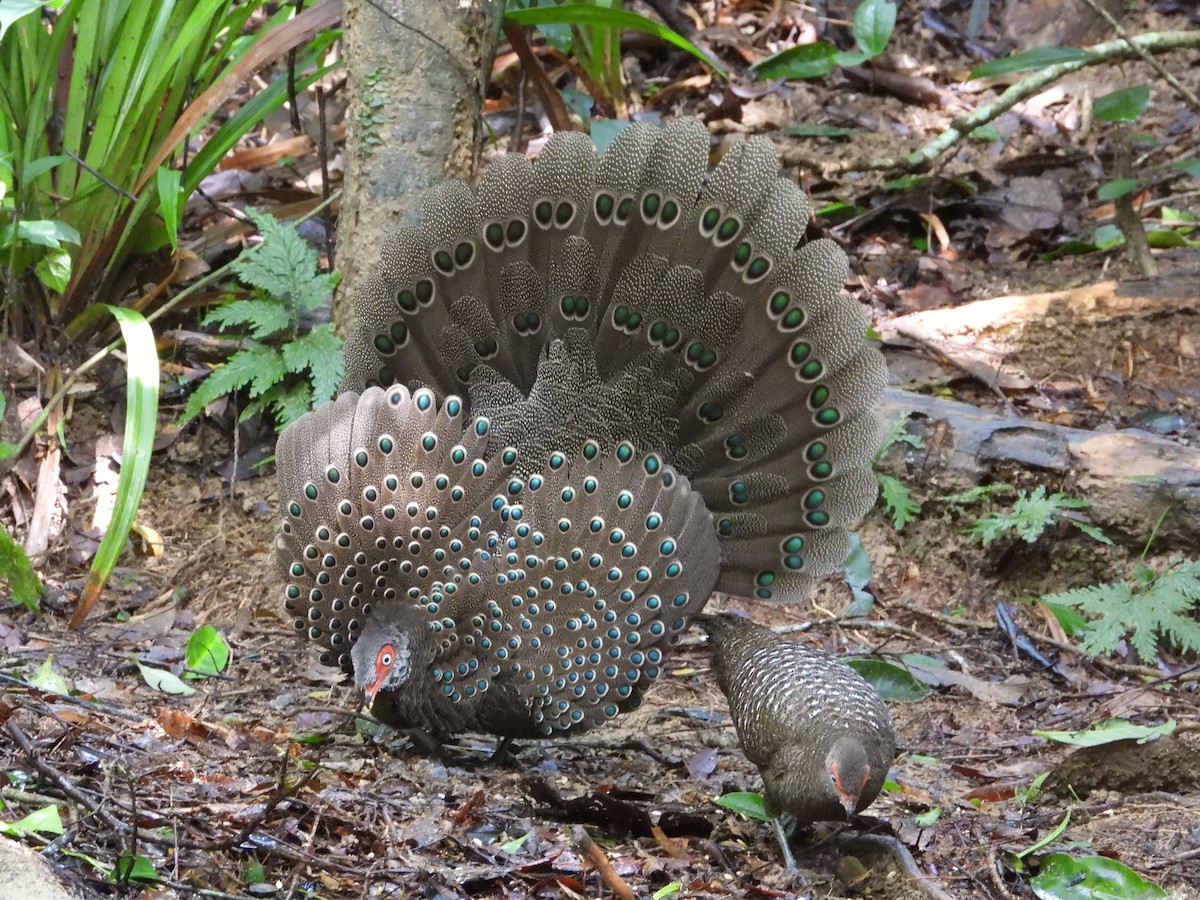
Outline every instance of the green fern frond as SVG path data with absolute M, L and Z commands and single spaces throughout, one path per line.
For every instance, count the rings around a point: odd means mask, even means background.
M 306 370 L 310 373 L 312 388 L 311 404 L 316 405 L 331 397 L 344 376 L 344 362 L 342 354 L 342 341 L 334 333 L 332 324 L 325 324 L 316 327 L 301 339 L 284 344 L 281 348 L 285 364 L 290 372 L 301 374 Z
M 336 283 L 336 276 L 319 273 L 318 258 L 312 247 L 301 238 L 295 227 L 283 224 L 268 214 L 249 208 L 248 213 L 258 227 L 263 238 L 261 245 L 241 255 L 234 263 L 233 269 L 242 282 L 260 289 L 270 296 L 289 302 L 294 311 L 316 308 L 328 297 Z
M 318 325 L 306 334 L 299 334 L 299 313 L 325 302 L 338 281 L 337 275 L 319 273 L 317 255 L 291 225 L 282 224 L 268 214 L 247 210 L 263 237 L 263 244 L 240 255 L 232 267 L 241 281 L 255 289 L 251 299 L 232 301 L 206 315 L 204 322 L 226 328 L 245 327 L 255 342 L 236 354 L 207 377 L 189 399 L 179 423 L 184 425 L 219 396 L 246 389 L 248 398 L 241 419 L 272 409 L 279 429 L 285 427 L 312 407 L 332 397 L 343 376 L 342 343 L 329 324 Z
M 1142 661 L 1151 662 L 1157 658 L 1160 640 L 1184 652 L 1200 652 L 1200 621 L 1196 618 L 1200 603 L 1200 560 L 1188 561 L 1173 557 L 1164 572 L 1149 580 L 1144 579 L 1078 588 L 1043 598 L 1046 602 L 1072 607 L 1092 616 L 1084 627 L 1081 649 L 1093 656 L 1113 653 L 1126 638 Z
M 217 368 L 205 379 L 190 397 L 179 424 L 185 424 L 201 412 L 205 406 L 224 395 L 248 387 L 251 398 L 261 396 L 286 375 L 287 369 L 281 353 L 268 345 L 254 344 L 233 355 L 225 365 Z
M 1073 498 L 1059 492 L 1048 494 L 1045 486 L 1040 485 L 1031 492 L 1020 491 L 1011 512 L 990 512 L 980 517 L 966 532 L 986 545 L 1010 533 L 1029 543 L 1034 543 L 1051 525 L 1061 521 L 1067 523 L 1098 541 L 1111 545 L 1112 541 L 1096 526 L 1069 514 L 1073 511 L 1089 508 L 1089 501 L 1079 498 Z M 963 498 L 977 499 L 983 494 L 968 492 L 948 499 L 952 502 L 963 502 Z
M 876 477 L 880 485 L 882 498 L 895 530 L 900 531 L 910 522 L 914 519 L 921 508 L 921 504 L 913 499 L 907 486 L 897 478 L 882 473 L 876 472 Z
M 216 324 L 224 328 L 229 328 L 241 325 L 249 325 L 251 337 L 260 341 L 286 329 L 291 325 L 291 318 L 286 307 L 277 300 L 267 297 L 250 299 L 231 302 L 214 310 L 204 317 L 202 321 L 204 325 Z

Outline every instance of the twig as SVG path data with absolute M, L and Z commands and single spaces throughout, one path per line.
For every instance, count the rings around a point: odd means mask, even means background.
M 697 838 L 697 844 L 702 847 L 710 859 L 715 859 L 724 869 L 729 876 L 734 879 L 738 879 L 741 877 L 738 872 L 733 866 L 728 859 L 722 848 L 714 841 L 710 838 Z
M 67 148 L 63 148 L 62 152 L 69 157 L 78 165 L 94 177 L 110 190 L 132 203 L 138 203 L 138 197 L 106 178 L 103 174 L 92 167 L 84 160 Z M 161 213 L 157 218 L 162 219 Z
M 1191 850 L 1185 851 L 1174 856 L 1158 861 L 1146 864 L 1146 868 L 1151 869 L 1161 868 L 1200 857 L 1200 848 L 1196 848 Z
M 91 712 L 98 712 L 118 717 L 135 722 L 144 722 L 146 717 L 132 713 L 120 708 L 95 701 L 69 695 L 53 694 L 56 703 L 65 703 L 79 706 Z M 0 672 L 0 682 L 4 682 L 33 691 L 38 691 L 48 694 L 52 693 L 36 686 L 25 680 Z
M 826 162 L 812 159 L 800 151 L 785 151 L 782 158 L 787 165 L 802 165 L 820 171 L 825 178 L 844 172 L 879 170 L 905 172 L 921 172 L 929 168 L 944 153 L 976 129 L 990 122 L 1026 98 L 1035 95 L 1048 85 L 1071 73 L 1086 67 L 1105 63 L 1141 58 L 1140 53 L 1154 54 L 1200 47 L 1200 30 L 1152 33 L 1094 45 L 1086 49 L 1089 57 L 1049 66 L 1013 84 L 995 100 L 952 122 L 952 126 L 916 151 L 905 156 L 841 160 Z
M 524 122 L 527 106 L 527 96 L 530 77 L 526 68 L 522 64 L 517 82 L 517 88 L 514 125 L 510 134 L 509 152 L 516 153 L 524 152 L 523 138 Z
M 668 836 L 659 825 L 652 825 L 651 832 L 659 846 L 671 857 L 678 860 L 685 860 L 689 859 L 689 855 L 685 848 Z
M 173 834 L 166 836 L 131 825 L 96 802 L 62 772 L 41 757 L 28 736 L 12 718 L 4 726 L 36 770 L 55 785 L 66 796 L 93 813 L 121 835 L 130 835 L 147 844 L 211 852 L 232 849 L 247 840 L 251 835 L 283 801 L 291 798 L 304 788 L 321 769 L 316 765 L 290 788 L 283 788 L 283 780 L 286 774 L 288 755 L 284 754 L 278 789 L 259 812 L 232 838 L 207 841 L 179 838 Z
M 950 896 L 919 869 L 912 855 L 904 844 L 895 838 L 888 835 L 870 834 L 857 834 L 851 837 L 839 833 L 837 843 L 840 847 L 853 848 L 855 844 L 871 846 L 887 853 L 910 880 L 917 891 L 930 900 L 951 900 Z
M 43 805 L 57 805 L 62 799 L 43 794 L 30 792 L 10 787 L 2 787 L 0 791 L 0 798 L 10 802 L 20 803 L 28 806 Z
M 29 761 L 39 773 L 54 783 L 63 794 L 77 803 L 83 808 L 91 810 L 111 827 L 122 833 L 128 832 L 130 826 L 103 807 L 97 805 L 79 789 L 62 773 L 48 763 L 41 759 L 29 738 L 16 722 L 11 717 L 4 726 L 12 738 L 25 754 Z
M 687 16 L 680 11 L 678 2 L 674 0 L 647 0 L 648 4 L 663 20 L 667 26 L 680 35 L 695 42 L 697 35 L 696 29 Z M 710 48 L 704 47 L 702 49 L 708 50 Z
M 573 837 L 577 846 L 584 851 L 600 873 L 605 883 L 619 900 L 635 900 L 635 894 L 627 882 L 616 872 L 603 851 L 594 841 L 583 826 L 575 825 L 572 829 Z
M 169 887 L 185 895 L 191 895 L 219 900 L 254 900 L 253 895 L 243 894 L 234 894 L 210 888 L 202 888 L 183 882 L 162 879 L 155 883 Z
M 1196 112 L 1200 112 L 1200 98 L 1181 82 L 1157 60 L 1133 42 L 1128 33 L 1106 8 L 1094 0 L 1081 0 L 1109 24 L 1120 39 L 1126 42 L 1144 62 L 1151 66 L 1159 76 L 1171 86 Z
M 296 65 L 297 51 L 293 46 L 287 53 L 287 75 L 286 84 L 289 104 L 290 122 L 293 134 L 298 135 L 302 133 L 302 125 L 300 119 L 295 85 L 296 79 Z M 304 0 L 293 0 L 294 14 L 298 16 L 303 10 Z
M 523 69 L 528 75 L 547 115 L 556 131 L 574 130 L 574 126 L 565 103 L 558 92 L 550 82 L 529 45 L 523 27 L 511 22 L 505 22 L 504 32 Z
M 1133 192 L 1126 192 L 1114 200 L 1115 221 L 1126 238 L 1127 251 L 1139 276 L 1146 278 L 1154 277 L 1157 273 L 1157 267 L 1149 247 L 1147 237 L 1138 212 L 1133 208 Z M 1129 179 L 1133 177 L 1131 142 L 1132 138 L 1126 129 L 1121 129 L 1115 137 L 1114 162 L 1115 173 L 1118 178 Z
M 1200 667 L 1192 667 L 1164 676 L 1161 671 L 1149 666 L 1112 662 L 1101 656 L 1087 656 L 1077 647 L 1034 632 L 1024 632 L 1031 640 L 1077 657 L 1086 656 L 1088 662 L 1106 670 L 1130 677 L 1155 679 L 1138 687 L 1146 687 L 1165 682 L 1183 682 L 1200 681 Z M 899 603 L 895 607 L 946 625 L 984 631 L 997 630 L 996 623 L 950 616 L 923 609 L 911 603 Z
M 1003 900 L 1012 900 L 1015 895 L 1009 890 L 1004 882 L 1001 862 L 999 852 L 994 846 L 988 849 L 988 873 L 992 886 Z
M 326 92 L 319 82 L 315 87 L 318 115 L 319 145 L 318 153 L 322 176 L 322 201 L 327 204 L 331 196 L 329 160 L 330 152 L 329 144 L 330 138 L 327 121 L 327 101 Z M 336 249 L 333 237 L 333 226 L 331 206 L 326 205 L 322 216 L 323 226 L 323 239 L 326 255 L 326 263 L 330 272 L 334 271 L 336 261 L 335 257 Z
M 538 56 L 547 56 L 563 65 L 582 83 L 586 91 L 594 100 L 597 105 L 596 113 L 613 118 L 619 117 L 610 93 L 597 83 L 587 71 L 576 60 L 552 47 L 546 46 L 532 51 Z
M 778 634 L 802 633 L 833 626 L 857 629 L 876 630 L 897 633 L 927 644 L 938 644 L 933 639 L 913 629 L 887 621 L 840 617 L 835 617 L 776 627 L 772 629 Z

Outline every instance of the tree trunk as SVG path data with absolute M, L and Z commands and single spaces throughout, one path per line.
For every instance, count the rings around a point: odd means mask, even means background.
M 503 14 L 504 0 L 346 0 L 345 17 L 349 102 L 345 186 L 339 222 L 337 268 L 344 275 L 334 305 L 334 319 L 341 333 L 348 333 L 356 287 L 378 261 L 383 239 L 400 224 L 416 222 L 424 190 L 446 177 L 469 177 L 474 167 L 482 103 Z

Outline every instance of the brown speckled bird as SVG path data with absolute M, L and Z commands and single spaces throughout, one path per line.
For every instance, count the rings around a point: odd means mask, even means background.
M 831 820 L 844 821 L 873 802 L 882 787 L 895 752 L 895 735 L 887 708 L 875 690 L 854 669 L 830 654 L 785 639 L 767 628 L 733 615 L 700 615 L 693 620 L 708 633 L 718 683 L 728 700 L 731 716 L 747 757 L 760 769 L 764 786 L 764 800 L 788 867 L 796 868 L 783 820 L 786 815 L 801 823 Z
M 803 600 L 814 580 L 832 571 L 848 553 L 847 527 L 871 507 L 878 489 L 870 467 L 881 438 L 875 411 L 886 378 L 881 353 L 866 340 L 863 313 L 840 293 L 847 259 L 832 240 L 805 240 L 809 204 L 797 184 L 780 177 L 774 147 L 762 137 L 736 144 L 709 170 L 710 136 L 701 123 L 685 119 L 666 126 L 630 125 L 600 155 L 582 133 L 559 133 L 546 142 L 535 164 L 515 154 L 493 161 L 478 189 L 449 180 L 426 195 L 421 226 L 401 228 L 386 245 L 378 269 L 355 298 L 356 326 L 345 347 L 347 375 L 341 396 L 289 426 L 278 441 L 277 465 L 283 521 L 275 552 L 296 631 L 323 647 L 322 660 L 351 672 L 381 721 L 443 738 L 468 730 L 513 737 L 559 735 L 591 728 L 634 706 L 664 669 L 664 659 L 713 590 L 786 602 Z

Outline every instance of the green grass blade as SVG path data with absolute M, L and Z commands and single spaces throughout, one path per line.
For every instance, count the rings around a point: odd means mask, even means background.
M 112 52 L 98 77 L 95 95 L 99 101 L 95 111 L 93 131 L 87 143 L 87 152 L 81 156 L 95 168 L 101 167 L 108 156 L 114 138 L 123 124 L 121 110 L 127 98 L 127 89 L 136 66 L 140 43 L 136 36 L 136 26 L 141 26 L 149 13 L 147 0 L 135 0 L 126 13 L 125 21 L 129 29 L 119 29 L 117 38 L 111 41 L 112 46 L 100 50 Z
M 138 78 L 144 55 L 154 51 L 154 31 L 162 26 L 160 20 L 166 6 L 160 6 L 159 15 L 154 15 L 156 4 L 151 0 L 132 0 L 119 20 L 112 23 L 106 46 L 100 49 L 107 52 L 93 99 L 98 102 L 85 152 L 79 153 L 90 167 L 119 187 L 128 187 L 127 158 L 124 144 L 143 137 L 139 123 L 130 120 L 130 111 L 138 96 L 140 85 Z M 97 235 L 96 247 L 107 238 L 109 230 L 122 214 L 128 201 L 106 188 L 105 192 L 95 195 L 83 208 L 79 221 L 82 232 Z M 96 177 L 82 172 L 81 182 L 86 183 Z M 110 2 L 108 11 L 114 11 L 117 5 Z
M 49 155 L 47 118 L 52 109 L 43 99 L 43 93 L 53 89 L 57 75 L 55 68 L 67 35 L 55 31 L 52 35 L 35 17 L 18 25 L 20 46 L 17 52 L 22 55 L 20 81 L 8 85 L 8 90 L 22 96 L 16 102 L 16 116 L 11 125 L 19 130 L 20 164 Z M 40 197 L 35 184 L 22 185 L 22 212 L 26 218 L 48 218 L 52 207 Z M 70 32 L 71 11 L 64 11 L 59 19 L 67 19 L 66 34 Z M 43 201 L 34 206 L 27 205 L 33 196 Z
M 113 515 L 93 562 L 76 614 L 81 619 L 90 608 L 112 572 L 125 545 L 146 484 L 157 425 L 160 369 L 152 329 L 144 317 L 138 312 L 110 305 L 108 309 L 118 321 L 124 339 L 127 358 L 127 405 L 122 460 Z M 79 625 L 73 618 L 72 627 Z
M 170 131 L 173 117 L 161 115 L 162 97 L 170 97 L 173 108 L 182 108 L 182 100 L 200 59 L 209 51 L 225 0 L 208 0 L 203 4 L 176 6 L 169 17 L 161 16 L 153 29 L 144 35 L 146 43 L 130 86 L 126 115 L 128 126 L 122 132 L 123 140 L 114 145 L 114 159 L 146 159 L 150 145 L 157 147 Z M 131 185 L 137 173 L 126 170 L 125 186 Z
M 72 57 L 67 109 L 64 110 L 63 145 L 77 155 L 82 155 L 83 142 L 89 123 L 89 112 L 92 74 L 99 66 L 96 42 L 99 36 L 99 23 L 100 3 L 70 2 L 67 8 L 77 15 L 78 23 Z M 73 161 L 65 165 L 61 173 L 63 186 L 67 194 L 77 189 L 82 170 Z M 67 22 L 63 34 L 68 34 L 73 30 Z
M 180 226 L 183 209 L 183 199 L 180 192 L 181 173 L 177 170 L 160 167 L 156 173 L 156 191 L 164 220 L 167 234 L 173 250 L 177 249 L 178 241 L 178 230 Z
M 564 24 L 635 30 L 653 35 L 687 52 L 705 63 L 723 78 L 728 79 L 728 74 L 720 65 L 693 44 L 669 28 L 643 16 L 624 10 L 581 5 L 512 10 L 506 13 L 506 19 L 520 25 Z
M 264 90 L 258 93 L 225 122 L 198 152 L 189 166 L 183 181 L 183 192 L 185 196 L 190 196 L 204 176 L 208 174 L 249 129 L 251 125 L 281 106 L 287 99 L 287 77 L 285 72 L 279 76 Z M 296 80 L 296 92 L 302 91 L 333 68 L 330 64 Z M 297 69 L 301 69 L 303 65 L 298 60 Z

